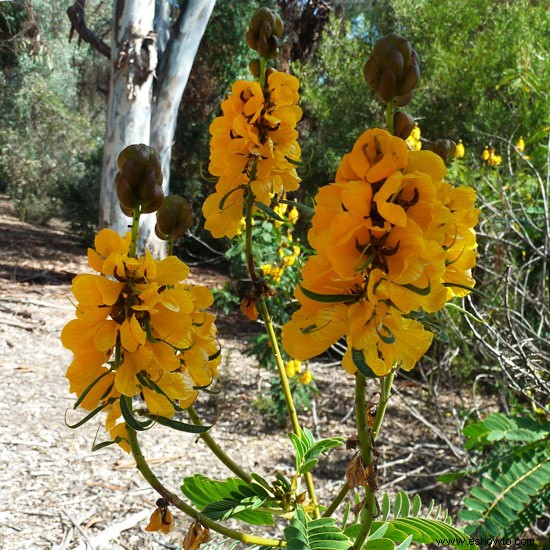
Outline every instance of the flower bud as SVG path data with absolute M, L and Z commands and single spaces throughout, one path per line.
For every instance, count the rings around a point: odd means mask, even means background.
M 456 145 L 454 141 L 444 139 L 440 139 L 432 142 L 429 142 L 424 149 L 432 151 L 442 158 L 445 163 L 450 159 L 454 158 L 456 150 Z
M 393 121 L 394 135 L 395 135 L 405 140 L 409 137 L 414 127 L 414 119 L 410 114 L 403 111 L 399 111 L 394 114 Z
M 252 75 L 256 78 L 260 78 L 261 68 L 261 64 L 259 59 L 254 59 L 250 61 L 249 66 L 249 70 Z
M 376 41 L 373 50 L 363 69 L 363 73 L 366 81 L 370 86 L 384 102 L 400 101 L 400 105 L 405 105 L 411 100 L 412 93 L 418 82 L 420 74 L 418 56 L 406 39 L 392 33 Z
M 176 195 L 170 195 L 164 199 L 162 205 L 158 210 L 156 215 L 157 221 L 155 228 L 156 235 L 162 240 L 175 239 L 182 237 L 188 229 L 192 226 L 193 220 L 193 214 L 190 206 L 187 200 L 180 196 Z
M 142 213 L 155 212 L 161 205 L 164 197 L 162 189 L 162 173 L 159 155 L 153 148 L 143 144 L 127 146 L 119 155 L 117 162 L 119 170 L 116 176 L 115 183 L 117 194 L 122 211 L 127 215 L 132 215 L 133 209 L 140 207 Z
M 249 27 L 246 34 L 246 41 L 249 47 L 257 51 L 260 56 L 267 59 L 273 59 L 279 54 L 278 39 L 282 36 L 283 30 L 283 24 L 281 18 L 268 8 L 263 7 L 257 10 L 252 17 Z

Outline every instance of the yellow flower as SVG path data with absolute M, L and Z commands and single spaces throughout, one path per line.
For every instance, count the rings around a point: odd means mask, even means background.
M 285 369 L 287 377 L 291 378 L 293 377 L 301 371 L 301 368 L 302 362 L 296 359 L 290 359 L 285 365 Z
M 244 196 L 247 189 L 254 194 L 256 200 L 269 206 L 273 196 L 280 196 L 299 187 L 300 180 L 296 171 L 296 163 L 300 160 L 301 152 L 297 140 L 298 134 L 295 127 L 303 112 L 297 104 L 299 81 L 293 76 L 278 72 L 274 72 L 269 75 L 264 91 L 257 82 L 235 81 L 231 95 L 222 102 L 222 115 L 214 120 L 210 127 L 211 138 L 209 172 L 218 178 L 215 192 L 207 198 L 203 206 L 203 213 L 206 219 L 205 226 L 216 238 L 236 236 L 243 214 Z
M 516 144 L 515 145 L 516 150 L 520 153 L 523 153 L 525 149 L 525 142 L 522 136 L 520 136 L 520 137 Z
M 410 370 L 430 346 L 432 335 L 416 320 L 408 316 L 416 311 L 435 312 L 442 308 L 449 299 L 467 294 L 474 284 L 471 273 L 476 257 L 475 227 L 478 212 L 473 206 L 475 194 L 471 188 L 454 188 L 443 181 L 446 169 L 440 157 L 429 151 L 410 151 L 404 141 L 381 130 L 369 130 L 358 139 L 351 153 L 344 156 L 334 183 L 321 188 L 315 198 L 316 205 L 308 240 L 317 253 L 307 260 L 302 271 L 302 281 L 294 293 L 301 306 L 283 328 L 283 345 L 289 354 L 303 361 L 320 354 L 342 337 L 346 337 L 347 349 L 342 366 L 351 373 L 366 365 L 378 376 L 387 375 L 395 366 Z
M 455 158 L 463 158 L 465 154 L 465 149 L 462 140 L 459 140 L 459 142 L 456 146 L 455 154 Z
M 415 121 L 415 125 L 409 136 L 406 140 L 406 142 L 410 149 L 414 151 L 420 151 L 422 146 L 421 141 L 421 132 L 420 128 Z
M 305 385 L 309 385 L 312 382 L 313 378 L 310 370 L 307 368 L 302 374 L 300 378 L 300 382 Z
M 482 154 L 482 158 L 484 161 L 488 161 L 491 155 L 491 154 L 488 148 L 486 146 Z M 492 150 L 494 154 L 494 149 L 492 149 Z
M 293 224 L 294 224 L 298 221 L 299 217 L 299 213 L 298 209 L 294 206 L 290 211 L 288 215 L 288 220 Z
M 89 264 L 98 274 L 81 274 L 74 277 L 72 290 L 77 303 L 76 318 L 68 322 L 61 334 L 62 344 L 73 352 L 74 358 L 67 372 L 71 391 L 80 397 L 87 392 L 81 404 L 86 409 L 94 409 L 99 406 L 109 412 L 106 425 L 113 438 L 118 438 L 120 445 L 126 448 L 124 425 L 117 422 L 121 415 L 118 399 L 123 395 L 130 397 L 141 395 L 150 414 L 169 417 L 174 414 L 176 405 L 189 406 L 197 395 L 194 386 L 208 385 L 216 374 L 219 361 L 214 316 L 203 310 L 213 303 L 212 293 L 206 287 L 189 285 L 184 282 L 189 273 L 188 267 L 176 257 L 170 256 L 160 261 L 154 260 L 149 253 L 137 258 L 128 256 L 128 238 L 123 239 L 110 230 L 104 229 L 95 238 L 95 249 L 88 251 Z M 195 374 L 198 367 L 209 374 L 197 383 Z

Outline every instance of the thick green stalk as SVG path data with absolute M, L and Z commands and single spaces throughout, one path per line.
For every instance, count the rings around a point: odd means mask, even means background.
M 237 540 L 249 545 L 255 545 L 275 547 L 281 547 L 286 546 L 286 542 L 278 539 L 270 539 L 246 534 L 226 527 L 210 519 L 199 512 L 185 502 L 165 487 L 155 475 L 150 468 L 141 451 L 135 430 L 127 426 L 126 429 L 131 450 L 136 462 L 136 466 L 142 475 L 154 490 L 174 506 L 191 517 L 201 522 L 204 526 L 232 539 Z
M 199 435 L 213 453 L 223 464 L 244 481 L 248 483 L 252 480 L 251 476 L 247 473 L 226 454 L 223 450 L 214 440 L 208 432 L 205 432 Z M 198 426 L 202 426 L 203 424 L 194 408 L 190 407 L 187 411 L 193 423 Z
M 245 247 L 247 267 L 252 283 L 256 281 L 257 277 L 255 269 L 253 252 L 252 247 L 252 210 L 255 197 L 250 189 L 246 192 L 246 212 Z M 255 172 L 255 168 L 254 166 L 253 172 Z
M 386 104 L 386 128 L 389 133 L 393 134 L 394 130 L 393 126 L 394 108 L 394 103 L 395 102 L 391 101 L 390 102 Z
M 259 83 L 263 90 L 264 86 L 265 88 L 266 80 L 267 59 L 263 57 L 260 60 L 260 74 Z
M 271 318 L 264 299 L 258 302 L 259 309 L 263 319 L 271 347 L 275 360 L 287 408 L 294 433 L 300 438 L 302 433 L 287 376 L 277 339 Z M 311 473 L 304 474 L 307 489 L 314 508 L 314 515 L 316 518 L 320 517 L 318 509 L 318 505 Z
M 133 209 L 132 221 L 131 230 L 131 240 L 128 254 L 130 258 L 131 257 L 136 257 L 138 241 L 139 229 L 139 221 L 141 213 L 141 209 L 139 205 Z
M 355 402 L 356 424 L 358 432 L 358 439 L 363 467 L 368 468 L 373 459 L 372 446 L 373 442 L 372 437 L 367 424 L 365 390 L 366 379 L 361 373 L 357 372 L 355 382 Z M 361 527 L 354 544 L 353 548 L 357 550 L 361 549 L 369 533 L 373 518 L 373 511 L 375 504 L 375 499 L 374 492 L 368 484 L 365 488 L 365 501 L 361 511 Z

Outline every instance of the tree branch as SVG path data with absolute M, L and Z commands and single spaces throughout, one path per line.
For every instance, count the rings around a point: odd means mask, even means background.
M 110 60 L 111 58 L 111 54 L 110 47 L 93 32 L 87 28 L 85 21 L 85 4 L 86 0 L 75 0 L 74 4 L 67 9 L 67 14 L 71 24 L 71 28 L 69 38 L 69 43 L 72 39 L 75 31 L 78 33 L 79 39 L 79 45 L 82 40 L 90 45 L 101 54 Z

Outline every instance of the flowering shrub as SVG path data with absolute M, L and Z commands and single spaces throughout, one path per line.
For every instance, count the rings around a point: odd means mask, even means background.
M 283 21 L 267 8 L 255 12 L 245 40 L 260 56 L 249 65 L 255 81 L 238 80 L 211 126 L 210 173 L 218 179 L 212 194 L 204 202 L 205 227 L 217 238 L 240 238 L 248 284 L 239 309 L 250 319 L 262 319 L 292 429 L 289 436 L 295 452 L 295 472 L 290 478 L 276 471 L 271 480 L 245 471 L 216 444 L 192 407 L 198 393 L 214 381 L 220 359 L 209 289 L 185 283 L 190 269 L 172 254 L 173 243 L 191 224 L 189 206 L 183 198 L 163 198 L 158 155 L 145 145 L 131 146 L 120 154 L 116 187 L 122 210 L 133 219 L 131 232 L 123 238 L 108 230 L 100 231 L 87 259 L 97 274 L 78 275 L 72 284 L 78 314 L 63 330 L 62 341 L 76 356 L 67 373 L 78 406 L 93 410 L 81 423 L 105 409 L 110 440 L 94 447 L 117 443 L 133 454 L 139 471 L 160 496 L 146 530 L 170 531 L 173 523 L 172 506 L 194 518 L 182 545 L 192 550 L 208 542 L 210 529 L 251 546 L 329 549 L 408 546 L 414 541 L 428 544 L 447 537 L 466 544 L 467 537 L 447 520 L 421 513 L 418 496 L 412 507 L 405 496 L 389 517 L 389 496 L 383 497 L 383 515 L 378 500 L 376 439 L 380 433 L 396 371 L 412 369 L 432 343 L 424 321 L 455 297 L 464 297 L 472 291 L 477 242 L 474 230 L 478 217 L 472 188 L 447 184 L 444 160 L 456 152 L 452 142 L 438 141 L 428 150 L 411 150 L 405 140 L 414 128 L 412 116 L 394 108 L 408 105 L 420 77 L 418 57 L 407 40 L 392 33 L 378 40 L 364 70 L 365 80 L 386 106 L 386 127 L 366 130 L 342 159 L 333 182 L 317 191 L 308 239 L 315 253 L 307 258 L 291 231 L 302 207 L 288 197 L 301 183 L 296 168 L 301 158 L 296 125 L 301 117 L 297 79 L 267 66 L 277 54 Z M 356 434 L 347 444 L 357 449 L 346 469 L 346 477 L 336 498 L 328 504 L 318 500 L 313 473 L 320 455 L 345 443 L 339 436 L 317 440 L 298 420 L 292 389 L 312 384 L 312 371 L 300 362 L 321 354 L 342 338 L 345 342 L 342 381 L 354 380 Z M 190 504 L 167 488 L 153 472 L 142 453 L 137 434 L 156 423 L 198 434 L 222 462 L 237 476 L 220 481 L 199 475 L 185 477 L 181 489 Z M 137 252 L 140 213 L 157 211 L 157 235 L 169 242 L 169 255 L 161 261 Z M 231 517 L 256 526 L 274 526 L 276 516 L 287 521 L 283 540 L 229 528 L 222 523 Z M 276 289 L 292 285 L 297 309 L 290 319 L 281 314 L 283 351 L 270 310 L 282 313 L 285 294 Z M 350 490 L 355 496 L 355 518 L 340 527 L 332 517 Z M 366 383 L 379 384 L 380 402 L 366 404 Z M 189 424 L 173 418 L 176 412 L 188 415 Z

